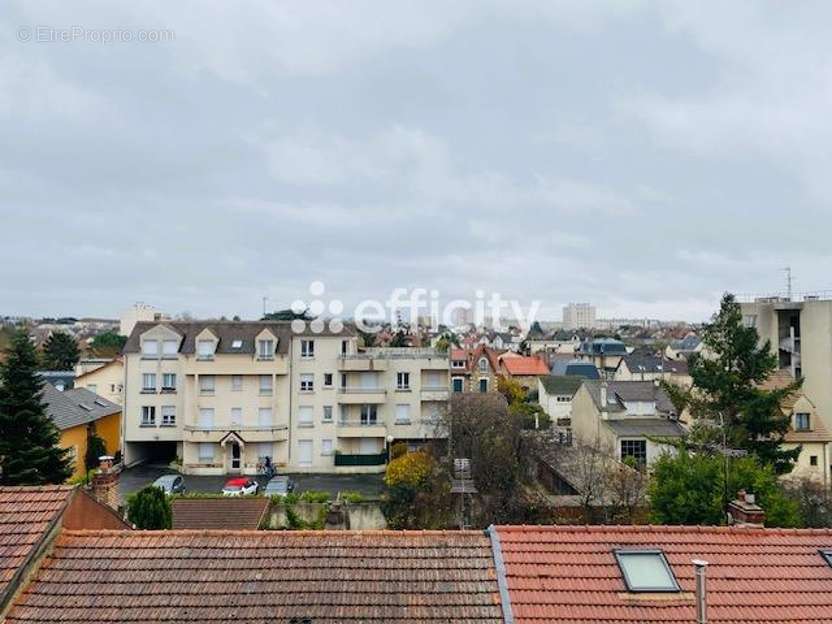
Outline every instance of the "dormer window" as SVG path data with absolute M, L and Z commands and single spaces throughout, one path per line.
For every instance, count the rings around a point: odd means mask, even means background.
M 487 359 L 483 357 L 479 361 L 478 365 L 481 372 L 487 372 L 488 370 L 488 363 Z
M 453 360 L 452 363 L 452 367 L 460 369 L 465 367 L 465 361 L 463 360 Z
M 163 356 L 176 356 L 178 352 L 178 340 L 164 340 L 162 344 L 163 346 Z
M 231 348 L 237 350 L 238 350 L 242 348 L 243 342 L 241 339 L 235 339 L 232 341 Z
M 832 567 L 832 550 L 820 550 L 819 553 L 830 567 Z
M 210 340 L 199 340 L 197 353 L 199 358 L 204 359 L 209 359 L 213 358 L 215 351 L 215 345 L 214 341 Z
M 633 592 L 679 592 L 680 588 L 663 552 L 659 550 L 623 549 L 615 549 L 614 554 L 628 591 Z
M 795 413 L 795 431 L 809 431 L 811 427 L 810 426 L 810 413 Z
M 268 339 L 258 340 L 258 357 L 261 359 L 273 359 L 274 355 L 274 341 Z
M 142 342 L 142 356 L 155 357 L 159 355 L 159 340 L 151 340 L 147 339 Z

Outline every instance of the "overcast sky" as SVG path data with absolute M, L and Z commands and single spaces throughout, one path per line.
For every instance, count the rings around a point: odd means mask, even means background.
M 0 314 L 113 316 L 136 301 L 145 301 L 173 314 L 257 316 L 267 295 L 273 307 L 286 307 L 318 279 L 326 285 L 325 299 L 387 298 L 392 288 L 437 288 L 443 297 L 473 297 L 477 288 L 527 302 L 540 299 L 546 317 L 557 318 L 565 301 L 593 301 L 602 315 L 704 320 L 715 308 L 722 290 L 755 294 L 784 288 L 783 266 L 792 266 L 797 291 L 832 288 L 832 46 L 829 39 L 832 2 L 634 2 L 538 1 L 370 2 L 85 2 L 4 0 L 0 19 Z M 162 31 L 163 42 L 95 42 L 102 31 Z M 50 41 L 60 30 L 79 26 L 70 42 Z

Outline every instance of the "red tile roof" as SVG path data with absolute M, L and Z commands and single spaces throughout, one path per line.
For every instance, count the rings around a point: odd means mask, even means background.
M 48 531 L 57 521 L 72 495 L 74 487 L 61 485 L 33 486 L 0 487 L 0 595 L 5 595 L 16 573 L 27 563 L 27 559 L 32 556 Z
M 257 530 L 267 510 L 269 503 L 269 499 L 265 497 L 223 497 L 225 498 L 186 499 L 175 499 L 172 504 L 173 522 L 173 529 L 218 529 Z
M 541 359 L 534 357 L 506 357 L 501 360 L 502 365 L 510 375 L 519 376 L 550 375 L 550 370 L 546 363 Z
M 265 622 L 284 624 L 294 617 L 309 617 L 314 624 L 348 624 L 376 622 L 498 624 L 503 621 L 490 541 L 483 532 L 390 532 L 265 532 L 167 531 L 95 532 L 63 532 L 30 586 L 17 600 L 7 617 L 6 623 L 152 622 L 261 624 Z
M 757 623 L 802 624 L 832 622 L 832 569 L 818 553 L 818 549 L 832 549 L 832 530 L 755 529 L 730 527 L 598 526 L 586 527 L 558 526 L 550 527 L 497 527 L 505 567 L 508 590 L 516 624 L 606 624 L 695 623 L 693 558 L 708 560 L 707 579 L 708 622 L 712 624 L 736 624 Z M 678 594 L 638 594 L 628 593 L 613 555 L 615 547 L 659 548 L 664 552 L 683 591 Z

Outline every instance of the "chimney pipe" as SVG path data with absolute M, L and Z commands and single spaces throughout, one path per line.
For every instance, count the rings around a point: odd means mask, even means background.
M 693 560 L 692 562 L 695 568 L 695 584 L 696 606 L 696 624 L 707 624 L 707 605 L 706 570 L 708 562 L 701 560 Z

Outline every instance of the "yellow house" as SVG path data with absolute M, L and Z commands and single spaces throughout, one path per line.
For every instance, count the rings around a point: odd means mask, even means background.
M 87 450 L 87 438 L 90 433 L 94 433 L 103 439 L 108 454 L 114 454 L 121 448 L 121 406 L 114 403 L 84 388 L 61 391 L 48 383 L 44 383 L 42 398 L 47 407 L 47 413 L 60 431 L 61 437 L 59 444 L 63 448 L 70 449 L 70 456 L 73 462 L 73 471 L 72 478 L 83 476 L 85 472 L 84 462 Z

